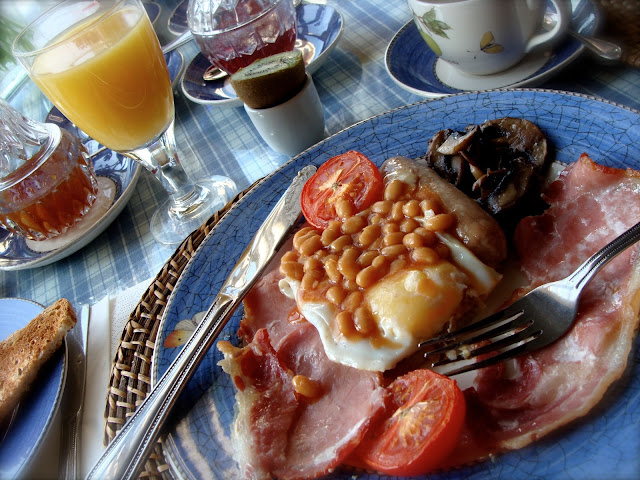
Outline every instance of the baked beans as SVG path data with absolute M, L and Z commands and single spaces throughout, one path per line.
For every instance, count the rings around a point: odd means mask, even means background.
M 380 269 L 372 265 L 370 265 L 359 272 L 356 278 L 356 282 L 361 288 L 365 289 L 373 285 L 380 277 L 379 272 Z
M 379 254 L 376 250 L 367 250 L 360 255 L 357 260 L 358 264 L 362 267 L 365 267 L 370 266 L 373 261 Z
M 288 262 L 281 262 L 280 267 L 280 272 L 286 277 L 292 278 L 298 281 L 302 280 L 304 273 L 304 266 L 297 261 L 290 261 Z
M 351 311 L 355 311 L 355 309 L 361 305 L 364 300 L 364 294 L 360 291 L 354 291 L 348 295 L 343 303 L 343 305 L 347 310 Z
M 403 201 L 399 201 L 395 203 L 394 203 L 391 209 L 389 216 L 393 221 L 398 222 L 399 222 L 405 218 L 405 213 L 404 215 L 403 211 L 405 204 Z
M 321 270 L 323 269 L 323 265 L 322 261 L 317 258 L 313 256 L 311 256 L 306 259 L 304 263 L 303 270 L 305 273 L 309 271 L 316 270 Z
M 357 334 L 353 320 L 353 316 L 351 312 L 346 310 L 343 310 L 337 314 L 336 319 L 338 329 L 341 334 L 347 338 L 352 338 Z
M 327 290 L 326 297 L 332 304 L 337 305 L 341 305 L 346 297 L 347 293 L 341 286 L 337 285 L 333 285 Z
M 299 253 L 303 256 L 309 257 L 319 250 L 324 246 L 321 239 L 320 235 L 316 233 L 315 235 L 311 235 L 307 236 L 298 249 Z
M 352 216 L 355 212 L 355 207 L 352 202 L 344 198 L 340 198 L 340 199 L 336 201 L 335 208 L 336 213 L 340 219 L 344 219 Z
M 398 232 L 387 233 L 383 238 L 382 244 L 386 247 L 394 245 L 402 244 L 405 235 L 403 232 L 397 231 Z
M 299 374 L 292 377 L 292 385 L 295 392 L 300 395 L 309 399 L 314 399 L 320 397 L 322 390 L 321 385 L 317 382 L 304 375 Z
M 360 251 L 353 247 L 346 250 L 343 255 L 339 258 L 338 263 L 338 269 L 345 278 L 349 280 L 355 280 L 356 276 L 360 271 L 360 267 L 358 263 L 357 264 L 357 259 L 360 255 Z
M 341 236 L 341 229 L 328 227 L 322 232 L 321 238 L 322 242 L 325 247 L 331 244 L 336 239 Z
M 390 211 L 393 204 L 394 203 L 389 200 L 385 200 L 383 201 L 379 201 L 374 203 L 370 208 L 372 212 L 380 214 L 386 216 Z
M 404 193 L 405 188 L 406 184 L 400 180 L 394 179 L 385 187 L 384 194 L 384 199 L 386 200 L 395 201 L 399 199 Z
M 406 269 L 435 264 L 450 257 L 448 247 L 441 242 L 436 233 L 449 231 L 456 227 L 457 219 L 455 214 L 444 212 L 440 199 L 432 192 L 419 190 L 421 186 L 412 187 L 396 178 L 385 186 L 382 200 L 376 202 L 367 209 L 356 214 L 353 203 L 345 199 L 338 200 L 335 205 L 339 220 L 334 220 L 321 232 L 311 227 L 304 227 L 296 233 L 293 240 L 294 250 L 285 254 L 282 258 L 280 268 L 282 274 L 301 282 L 302 295 L 311 300 L 323 298 L 337 308 L 336 328 L 344 336 L 350 338 L 369 337 L 373 339 L 379 338 L 377 324 L 365 301 L 365 292 L 384 277 Z M 425 280 L 417 288 L 425 294 L 433 293 L 434 286 Z M 300 378 L 301 385 L 307 385 L 305 379 Z
M 402 220 L 399 227 L 402 232 L 406 233 L 410 233 L 420 226 L 419 222 L 413 218 L 404 218 L 406 219 Z
M 366 336 L 372 333 L 376 327 L 376 325 L 372 315 L 369 309 L 365 307 L 361 306 L 356 309 L 353 315 L 353 319 L 356 330 L 362 335 Z
M 379 225 L 368 225 L 363 229 L 358 238 L 358 242 L 361 246 L 365 248 L 369 246 L 381 235 L 382 229 Z
M 332 242 L 329 246 L 332 252 L 338 252 L 343 251 L 346 247 L 351 245 L 354 241 L 350 235 L 342 235 Z
M 358 215 L 353 216 L 345 219 L 342 224 L 342 232 L 346 234 L 354 234 L 360 232 L 367 224 L 367 220 L 364 216 Z
M 422 211 L 419 204 L 418 200 L 412 199 L 403 205 L 402 210 L 405 217 L 415 217 L 421 215 Z

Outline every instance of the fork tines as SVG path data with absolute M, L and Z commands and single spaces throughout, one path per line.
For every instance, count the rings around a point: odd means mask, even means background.
M 450 376 L 488 366 L 522 353 L 526 344 L 537 337 L 541 332 L 531 328 L 533 321 L 524 314 L 523 309 L 514 305 L 484 319 L 455 331 L 421 342 L 418 346 L 422 351 L 425 358 L 436 358 L 431 364 L 436 371 Z M 485 357 L 474 361 L 479 356 Z

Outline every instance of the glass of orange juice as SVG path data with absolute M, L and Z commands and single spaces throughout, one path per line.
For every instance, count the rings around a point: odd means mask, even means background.
M 67 0 L 49 10 L 22 31 L 11 46 L 13 54 L 27 70 L 30 77 L 63 114 L 79 128 L 108 148 L 121 153 L 137 161 L 154 174 L 169 193 L 169 200 L 153 214 L 150 229 L 157 241 L 169 245 L 178 243 L 227 203 L 236 190 L 235 184 L 227 177 L 217 176 L 195 183 L 187 175 L 180 162 L 174 136 L 174 103 L 170 78 L 158 39 L 144 8 L 139 0 Z

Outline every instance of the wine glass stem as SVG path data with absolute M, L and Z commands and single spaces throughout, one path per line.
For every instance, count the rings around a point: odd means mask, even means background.
M 129 157 L 140 163 L 158 179 L 168 193 L 172 203 L 172 208 L 176 214 L 193 207 L 193 203 L 200 197 L 200 188 L 189 178 L 181 164 L 178 156 L 174 134 L 174 122 L 172 121 L 169 126 L 159 138 L 142 148 L 126 153 Z

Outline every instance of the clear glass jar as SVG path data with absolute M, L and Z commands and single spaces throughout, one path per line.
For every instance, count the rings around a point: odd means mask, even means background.
M 53 124 L 38 122 L 27 118 L 0 98 L 0 224 L 10 231 L 33 240 L 42 240 L 52 238 L 64 232 L 78 221 L 90 208 L 97 198 L 98 185 L 94 170 L 85 147 L 75 136 Z
M 202 52 L 213 65 L 231 74 L 259 59 L 294 49 L 297 33 L 297 21 L 296 10 L 292 0 L 190 0 L 187 12 L 188 25 Z

